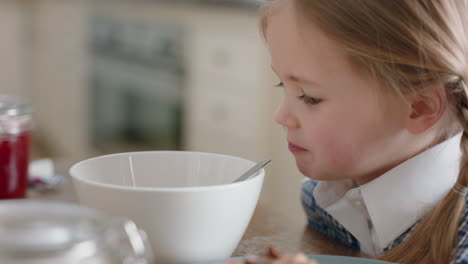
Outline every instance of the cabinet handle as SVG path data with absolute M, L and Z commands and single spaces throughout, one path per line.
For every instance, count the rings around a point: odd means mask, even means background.
M 212 120 L 215 122 L 223 122 L 227 120 L 229 115 L 228 112 L 227 108 L 223 105 L 222 104 L 218 104 L 218 105 L 213 106 L 211 112 Z
M 229 65 L 230 61 L 230 56 L 228 52 L 225 50 L 219 49 L 215 51 L 214 51 L 212 60 L 215 67 L 218 67 L 223 68 Z

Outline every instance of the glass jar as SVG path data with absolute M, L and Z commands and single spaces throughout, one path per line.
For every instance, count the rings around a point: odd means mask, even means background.
M 26 194 L 28 183 L 28 170 L 32 123 L 31 110 L 31 105 L 19 97 L 4 95 L 0 95 L 0 199 L 6 199 L 23 198 Z
M 112 219 L 96 210 L 74 204 L 45 201 L 16 200 L 0 202 L 0 263 L 19 264 L 146 264 L 153 263 L 153 256 L 146 234 L 137 228 L 133 221 L 118 219 Z

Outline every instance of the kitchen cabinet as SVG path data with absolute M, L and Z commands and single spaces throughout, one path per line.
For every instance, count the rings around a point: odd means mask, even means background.
M 107 1 L 70 1 L 38 0 L 35 4 L 37 8 L 35 30 L 37 35 L 35 52 L 35 102 L 38 112 L 39 130 L 50 139 L 51 144 L 62 154 L 87 157 L 98 154 L 91 144 L 90 125 L 92 117 L 88 85 L 91 59 L 88 48 L 89 21 L 94 17 L 107 17 L 146 24 L 175 25 L 185 33 L 180 47 L 183 55 L 183 88 L 181 92 L 183 107 L 182 125 L 183 129 L 182 149 L 197 151 L 215 152 L 238 156 L 258 161 L 267 156 L 273 159 L 268 166 L 264 189 L 263 202 L 288 205 L 281 208 L 290 208 L 285 213 L 302 217 L 299 199 L 301 176 L 295 167 L 293 159 L 287 149 L 285 137 L 280 127 L 273 122 L 273 115 L 282 93 L 281 89 L 273 87 L 275 83 L 265 45 L 259 34 L 257 16 L 255 10 L 236 8 L 174 4 L 149 1 L 116 1 L 111 4 Z

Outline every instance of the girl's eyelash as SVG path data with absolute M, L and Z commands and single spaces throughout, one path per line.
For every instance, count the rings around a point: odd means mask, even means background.
M 306 104 L 315 105 L 320 104 L 318 103 L 322 102 L 322 99 L 317 98 L 308 96 L 304 94 L 300 96 L 297 97 Z
M 317 98 L 308 96 L 303 93 L 300 97 L 299 95 L 298 98 L 306 104 L 313 105 L 320 104 L 318 103 L 322 102 L 322 99 Z M 284 85 L 282 81 L 275 85 L 275 87 L 284 87 Z

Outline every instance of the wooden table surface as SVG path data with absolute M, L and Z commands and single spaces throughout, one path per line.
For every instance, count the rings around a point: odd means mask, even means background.
M 307 254 L 341 255 L 348 256 L 358 256 L 359 253 L 339 244 L 318 232 L 307 227 L 305 219 L 301 220 L 287 216 L 281 213 L 281 208 L 274 208 L 265 204 L 259 204 L 256 209 L 252 219 L 242 239 L 234 253 L 233 256 L 244 256 L 264 253 L 267 247 L 271 245 L 283 252 L 303 252 Z M 58 161 L 56 164 L 56 171 L 66 177 L 65 181 L 58 190 L 42 193 L 31 191 L 28 192 L 28 199 L 33 199 L 56 200 L 76 203 L 77 201 L 71 180 L 67 170 L 74 162 Z

